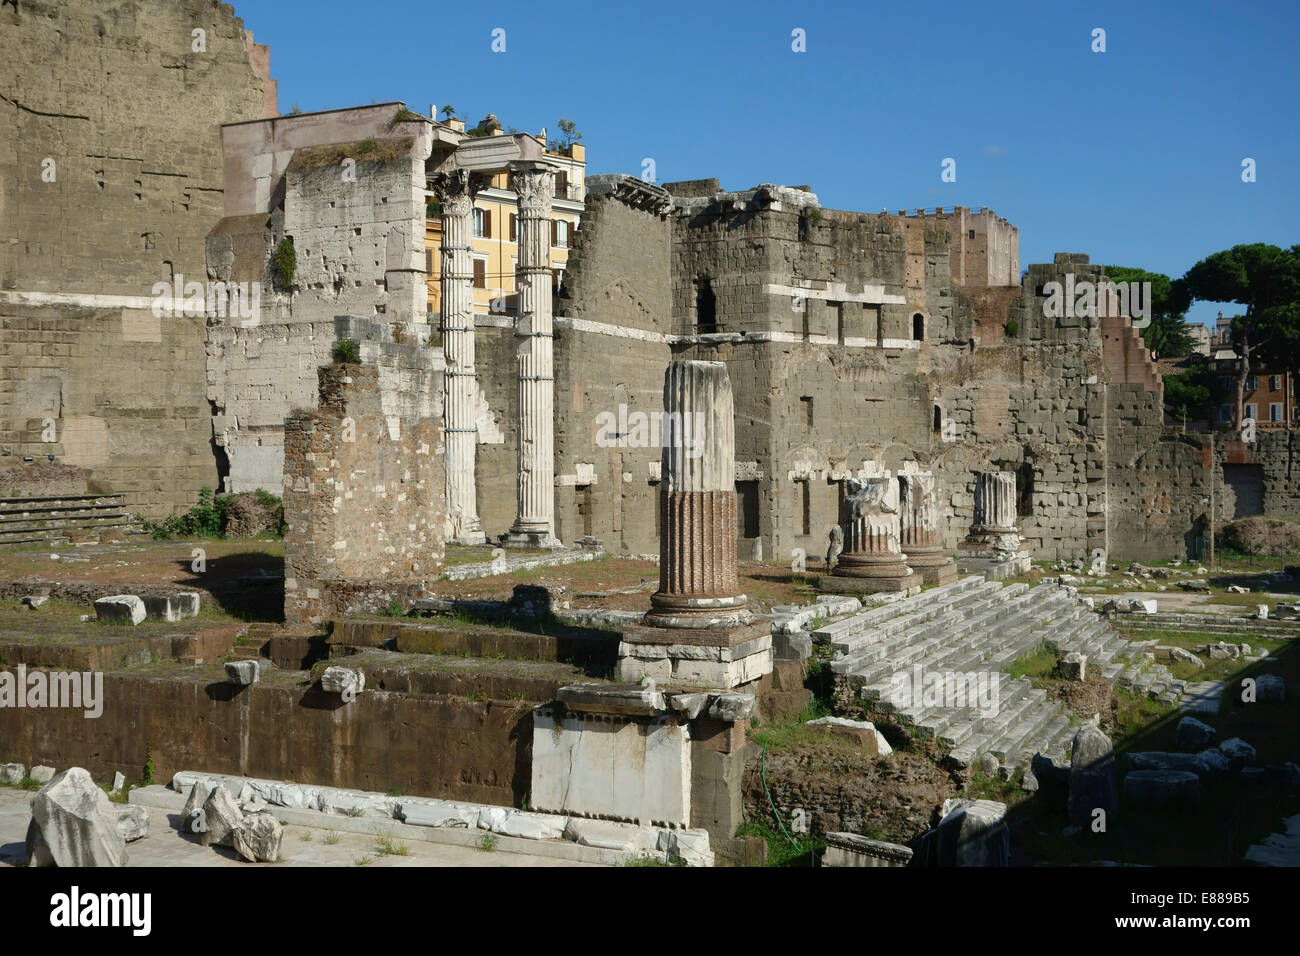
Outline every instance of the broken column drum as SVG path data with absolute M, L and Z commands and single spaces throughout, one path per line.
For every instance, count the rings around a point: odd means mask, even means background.
M 972 534 L 1000 535 L 1007 534 L 1018 534 L 1016 527 L 1016 492 L 1015 475 L 1011 472 L 999 471 L 995 472 L 982 472 L 977 474 L 974 497 L 974 517 Z
M 939 534 L 934 475 L 929 473 L 913 473 L 898 475 L 900 507 L 900 541 L 907 565 L 922 575 L 926 584 L 944 584 L 955 580 L 957 575 L 955 563 L 943 551 Z
M 674 361 L 667 368 L 664 389 L 664 445 L 661 456 L 660 518 L 660 583 L 644 622 L 652 626 L 697 628 L 734 626 L 751 622 L 746 596 L 739 591 L 736 568 L 736 513 L 734 467 L 734 410 L 732 393 L 725 363 Z
M 518 197 L 518 256 L 519 312 L 515 330 L 518 368 L 518 454 L 517 519 L 503 539 L 508 545 L 551 548 L 561 546 L 554 534 L 554 387 L 552 289 L 550 262 L 551 209 L 554 185 L 553 169 L 540 164 L 522 164 L 511 169 L 511 184 Z
M 907 579 L 912 575 L 900 546 L 900 521 L 897 484 L 889 475 L 847 479 L 849 516 L 844 526 L 845 535 L 844 548 L 833 576 L 863 579 Z

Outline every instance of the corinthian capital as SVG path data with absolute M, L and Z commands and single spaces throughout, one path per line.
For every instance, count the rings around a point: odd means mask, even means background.
M 468 216 L 475 197 L 485 184 L 482 177 L 463 169 L 454 169 L 433 176 L 430 184 L 442 205 L 444 215 L 459 216 Z
M 554 190 L 554 171 L 548 166 L 537 164 L 523 164 L 511 167 L 511 185 L 518 196 L 521 216 L 549 218 Z

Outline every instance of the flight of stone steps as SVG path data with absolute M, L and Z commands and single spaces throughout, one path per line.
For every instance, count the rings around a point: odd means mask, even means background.
M 135 517 L 127 512 L 123 495 L 106 493 L 33 497 L 0 498 L 0 546 L 38 544 L 51 546 L 77 541 L 115 540 L 138 529 Z
M 1174 680 L 1165 666 L 1156 664 L 1150 650 L 1154 642 L 1130 641 L 1078 600 L 1073 590 L 1055 585 L 1003 584 L 976 575 L 832 622 L 812 633 L 814 643 L 830 645 L 832 671 L 865 709 L 885 714 L 938 742 L 959 765 L 966 766 L 982 753 L 993 753 L 1007 772 L 1026 764 L 1037 751 L 1061 761 L 1075 731 L 1068 710 L 1024 679 L 1013 680 L 1005 671 L 1015 661 L 1045 646 L 1061 653 L 1076 651 L 1087 654 L 1088 664 L 1121 687 L 1172 704 L 1178 701 L 1186 682 Z M 989 685 L 997 674 L 997 707 L 984 710 L 975 706 L 924 706 L 925 700 L 895 700 L 898 675 L 914 676 L 918 664 L 922 675 L 983 674 Z
M 1160 612 L 1152 615 L 1130 614 L 1118 616 L 1115 621 L 1131 629 L 1180 630 L 1221 635 L 1224 641 L 1231 643 L 1243 636 L 1259 636 L 1279 640 L 1300 640 L 1300 621 L 1283 619 L 1258 619 L 1252 616 L 1217 614 Z

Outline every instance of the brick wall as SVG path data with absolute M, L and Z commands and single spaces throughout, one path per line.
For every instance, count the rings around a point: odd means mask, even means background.
M 295 412 L 285 422 L 285 620 L 289 625 L 316 624 L 348 613 L 379 613 L 393 600 L 405 605 L 422 594 L 443 561 L 446 516 L 441 415 L 386 414 L 380 367 L 373 365 L 327 365 L 318 370 L 320 405 L 315 412 Z M 428 379 L 433 382 L 441 372 L 440 362 Z

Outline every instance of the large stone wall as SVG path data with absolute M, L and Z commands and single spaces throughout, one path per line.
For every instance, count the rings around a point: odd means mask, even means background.
M 167 782 L 178 770 L 198 770 L 377 791 L 397 789 L 405 793 L 509 806 L 518 804 L 528 793 L 533 733 L 531 708 L 384 691 L 371 687 L 349 704 L 340 705 L 338 695 L 263 681 L 247 687 L 183 677 L 151 677 L 110 672 L 104 676 L 103 715 L 92 721 L 73 708 L 0 709 L 0 760 L 21 761 L 28 766 L 85 767 L 97 779 L 111 779 L 115 771 L 137 780 L 150 762 L 157 782 Z
M 402 104 L 385 104 L 224 127 L 225 169 L 230 183 L 225 217 L 212 230 L 207 240 L 208 274 L 214 281 L 260 281 L 263 291 L 260 314 L 252 323 L 237 316 L 215 319 L 208 327 L 208 397 L 214 409 L 213 434 L 222 453 L 223 489 L 234 492 L 278 487 L 282 474 L 283 417 L 293 408 L 314 403 L 317 367 L 329 357 L 335 316 L 356 315 L 393 324 L 399 336 L 427 334 L 424 240 L 424 169 L 431 150 L 430 124 L 423 119 L 395 122 Z M 286 236 L 293 242 L 298 263 L 291 288 L 280 282 L 272 266 L 272 252 Z
M 268 58 L 227 4 L 139 0 L 106 4 L 83 0 L 0 4 L 0 464 L 53 454 L 58 461 L 88 467 L 92 486 L 125 493 L 131 508 L 155 517 L 193 504 L 199 487 L 217 483 L 203 382 L 203 318 L 152 315 L 152 284 L 181 275 L 203 279 L 204 236 L 221 214 L 223 178 L 219 123 L 274 115 L 275 83 L 267 78 Z M 59 442 L 41 442 L 39 422 L 54 416 Z M 195 30 L 204 30 L 204 51 L 195 51 Z

